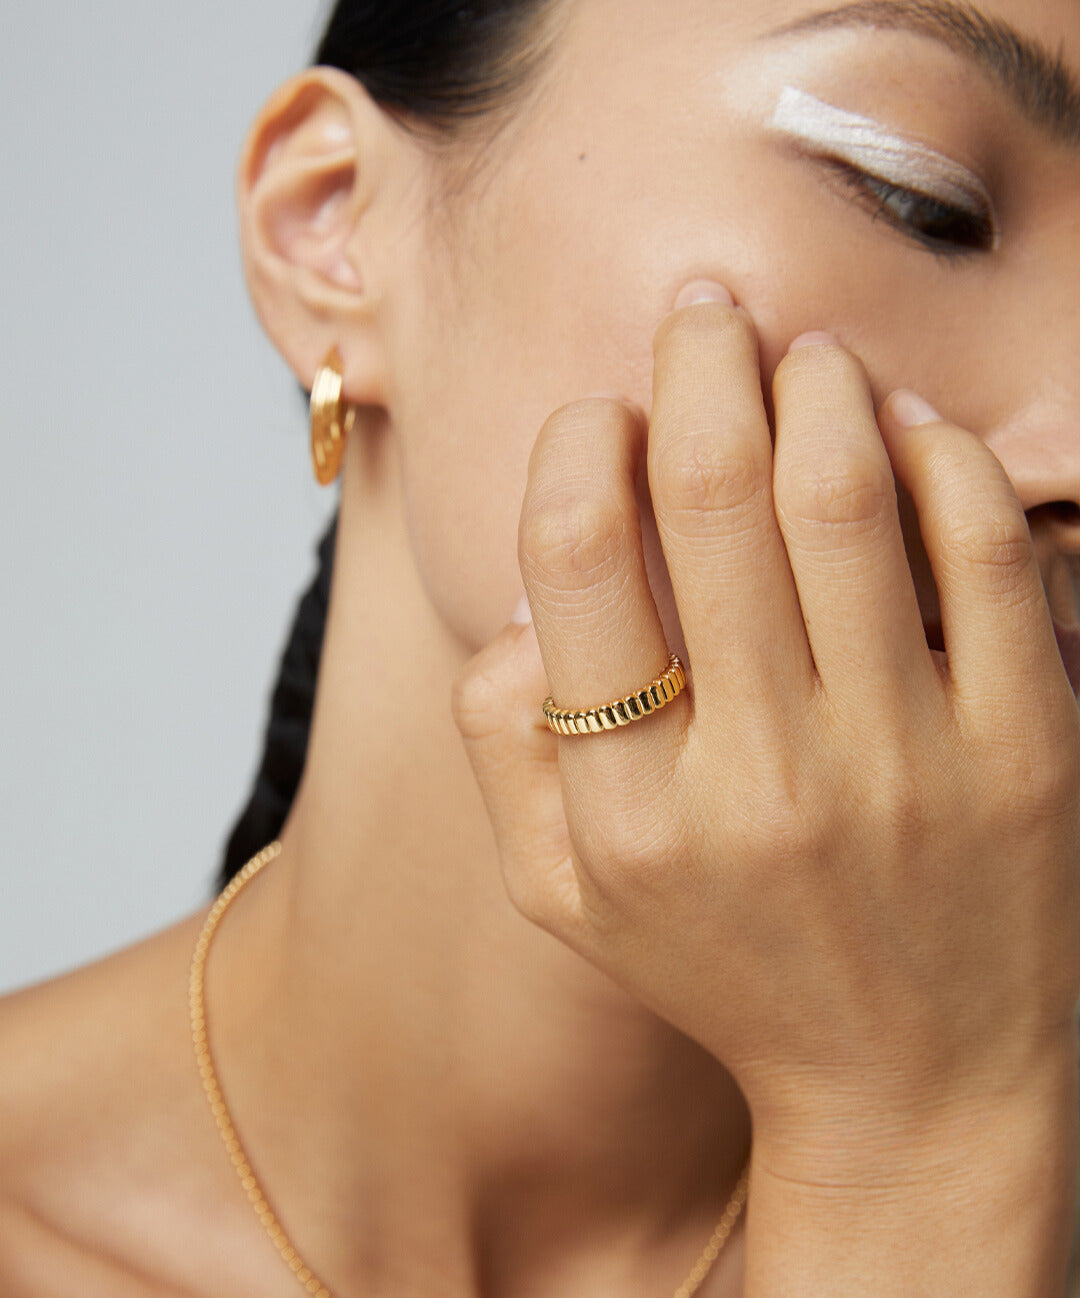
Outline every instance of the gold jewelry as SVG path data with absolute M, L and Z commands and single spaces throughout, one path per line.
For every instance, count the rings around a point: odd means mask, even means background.
M 550 696 L 544 702 L 543 709 L 548 726 L 554 732 L 561 735 L 595 733 L 627 725 L 666 706 L 685 688 L 686 680 L 683 665 L 676 654 L 671 654 L 665 671 L 649 685 L 637 692 L 598 707 L 585 710 L 566 710 L 558 708 Z
M 317 373 L 312 386 L 310 403 L 311 423 L 311 448 L 315 475 L 320 485 L 329 485 L 338 477 L 344 452 L 345 441 L 354 427 L 356 410 L 342 401 L 343 362 L 336 346 L 331 349 Z
M 273 1212 L 257 1180 L 234 1127 L 217 1078 L 209 1045 L 204 1001 L 205 967 L 212 938 L 227 908 L 246 883 L 281 853 L 281 844 L 275 840 L 249 861 L 229 883 L 211 907 L 196 943 L 190 969 L 189 988 L 190 1021 L 196 1059 L 205 1094 L 218 1129 L 245 1193 L 279 1253 L 305 1291 L 314 1298 L 334 1298 L 328 1287 L 303 1260 Z M 736 1223 L 747 1198 L 750 1160 L 744 1166 L 734 1191 L 710 1240 L 688 1276 L 676 1291 L 674 1298 L 691 1298 L 708 1273 Z

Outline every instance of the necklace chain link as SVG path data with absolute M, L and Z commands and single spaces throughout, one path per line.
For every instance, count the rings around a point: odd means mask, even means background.
M 196 1061 L 206 1098 L 227 1152 L 248 1199 L 268 1236 L 304 1291 L 315 1298 L 335 1298 L 331 1290 L 305 1262 L 274 1213 L 256 1177 L 229 1113 L 216 1073 L 209 1044 L 204 996 L 206 962 L 213 936 L 226 910 L 247 882 L 280 854 L 281 843 L 274 841 L 257 854 L 234 876 L 212 905 L 196 943 L 190 969 L 189 988 L 190 1021 Z M 721 1219 L 701 1255 L 673 1298 L 691 1298 L 704 1280 L 726 1242 L 746 1202 L 750 1169 L 747 1161 Z

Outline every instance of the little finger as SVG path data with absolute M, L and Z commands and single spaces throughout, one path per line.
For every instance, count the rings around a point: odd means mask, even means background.
M 914 501 L 940 602 L 944 642 L 953 692 L 977 713 L 1026 727 L 1039 716 L 1067 716 L 1075 723 L 1076 703 L 1057 645 L 1043 583 L 1024 509 L 1001 462 L 977 436 L 944 421 L 916 394 L 900 390 L 883 402 L 880 422 L 894 467 Z

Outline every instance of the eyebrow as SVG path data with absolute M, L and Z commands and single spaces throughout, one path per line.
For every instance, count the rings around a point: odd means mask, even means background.
M 1070 70 L 1061 52 L 1054 53 L 1034 37 L 1024 34 L 1002 19 L 989 17 L 974 6 L 949 0 L 857 0 L 841 7 L 805 15 L 768 32 L 767 39 L 859 26 L 908 31 L 938 40 L 959 55 L 969 59 L 1007 91 L 1024 116 L 1053 139 L 1080 147 L 1080 83 Z

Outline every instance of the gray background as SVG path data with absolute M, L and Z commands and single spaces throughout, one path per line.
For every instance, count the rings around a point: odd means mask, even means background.
M 313 572 L 313 548 L 334 501 L 309 476 L 304 408 L 295 381 L 261 331 L 243 284 L 232 189 L 236 160 L 248 125 L 272 88 L 307 63 L 326 5 L 306 0 L 188 0 L 183 3 L 19 4 L 4 0 L 0 63 L 0 532 L 0 991 L 74 966 L 165 925 L 205 900 L 223 841 L 256 767 L 269 690 L 294 602 Z

